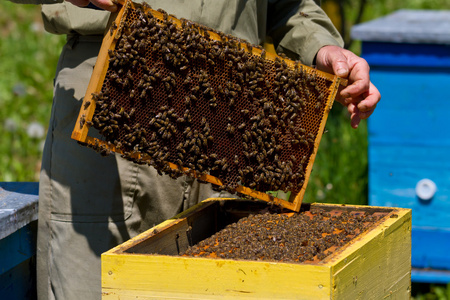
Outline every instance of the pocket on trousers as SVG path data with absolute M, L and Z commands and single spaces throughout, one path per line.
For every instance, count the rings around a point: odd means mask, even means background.
M 135 197 L 138 172 L 137 167 L 132 163 L 123 159 L 118 155 L 113 154 L 106 158 L 101 156 L 91 149 L 75 144 L 77 153 L 81 158 L 64 167 L 53 164 L 52 169 L 52 181 L 51 185 L 52 193 L 52 220 L 75 222 L 119 222 L 127 220 L 132 215 Z

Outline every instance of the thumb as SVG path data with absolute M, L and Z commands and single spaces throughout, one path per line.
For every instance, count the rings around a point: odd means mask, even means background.
M 329 59 L 332 66 L 333 72 L 337 76 L 346 78 L 349 74 L 349 69 L 346 56 L 340 51 L 334 51 L 329 54 Z
M 331 46 L 325 46 L 320 49 L 317 55 L 317 64 L 318 68 L 328 72 L 332 71 L 335 75 L 346 78 L 349 74 L 349 67 L 347 62 L 347 58 L 344 53 L 344 49 L 341 48 L 341 47 L 329 45 Z
M 347 78 L 349 74 L 349 70 L 347 62 L 345 61 L 338 60 L 333 62 L 333 70 L 334 74 L 340 77 Z

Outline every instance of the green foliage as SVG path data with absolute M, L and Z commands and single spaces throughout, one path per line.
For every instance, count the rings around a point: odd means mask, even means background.
M 367 204 L 367 121 L 362 121 L 360 125 L 356 130 L 351 127 L 347 111 L 340 103 L 335 103 L 330 113 L 325 130 L 319 148 L 305 195 L 304 202 L 313 202 L 342 203 L 353 204 Z
M 0 82 L 0 133 L 2 140 L 0 144 L 0 181 L 33 181 L 37 180 L 39 165 L 46 128 L 50 115 L 54 74 L 59 53 L 64 41 L 64 37 L 51 35 L 44 31 L 40 15 L 40 7 L 31 5 L 20 5 L 5 1 L 0 1 L 0 55 L 1 59 L 0 70 L 1 77 Z
M 415 300 L 450 300 L 450 283 L 446 285 L 440 284 L 429 284 L 417 283 L 413 283 L 412 288 L 412 299 Z
M 442 10 L 446 10 L 450 9 L 450 2 L 447 0 L 403 0 L 399 1 L 393 0 L 367 0 L 367 7 L 365 11 L 363 20 L 368 20 L 374 18 L 392 13 L 394 11 L 401 9 L 427 9 Z M 348 0 L 352 3 L 359 2 L 359 0 Z

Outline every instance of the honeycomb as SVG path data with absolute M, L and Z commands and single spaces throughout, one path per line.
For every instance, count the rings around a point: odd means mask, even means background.
M 301 200 L 320 140 L 327 116 L 341 79 L 279 56 L 266 52 L 263 48 L 184 19 L 178 19 L 162 10 L 154 11 L 146 4 L 140 5 L 127 1 L 105 36 L 88 90 L 72 137 L 105 155 L 116 152 L 138 164 L 147 164 L 156 168 L 160 174 L 167 174 L 175 178 L 187 173 L 201 181 L 214 183 L 215 189 L 246 194 L 296 210 L 300 207 Z M 295 199 L 280 199 L 267 196 L 266 191 L 291 192 Z M 101 139 L 91 138 L 87 132 L 93 128 L 101 134 Z

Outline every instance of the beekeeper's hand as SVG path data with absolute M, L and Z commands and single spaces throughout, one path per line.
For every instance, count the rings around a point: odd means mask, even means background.
M 369 73 L 369 65 L 365 60 L 352 52 L 337 46 L 323 46 L 318 52 L 316 58 L 316 64 L 318 69 L 326 72 L 335 74 L 343 78 L 347 78 L 349 82 L 347 86 L 341 90 L 337 98 L 340 103 L 347 107 L 351 120 L 351 127 L 357 128 L 361 119 L 367 119 L 373 113 L 375 108 L 380 100 L 381 96 L 377 88 L 371 83 Z
M 81 7 L 85 7 L 89 5 L 89 3 L 91 3 L 97 7 L 108 11 L 113 12 L 117 11 L 118 7 L 117 6 L 113 1 L 109 0 L 66 0 L 69 2 L 77 6 Z

